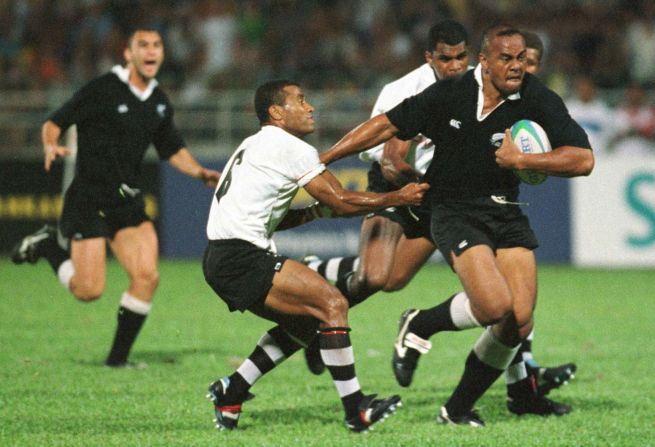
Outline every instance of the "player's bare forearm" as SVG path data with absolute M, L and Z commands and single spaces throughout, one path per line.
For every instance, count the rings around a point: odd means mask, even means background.
M 594 159 L 593 152 L 589 149 L 581 148 L 570 146 L 564 146 L 542 154 L 520 154 L 512 163 L 508 163 L 504 166 L 499 163 L 499 165 L 513 169 L 528 169 L 546 174 L 552 176 L 566 177 L 587 176 L 592 172 L 594 165 Z
M 177 170 L 182 173 L 197 179 L 203 182 L 209 187 L 215 187 L 220 179 L 220 173 L 217 171 L 205 168 L 197 162 L 197 161 L 186 148 L 182 148 L 170 157 L 168 161 Z
M 410 183 L 401 189 L 386 193 L 358 192 L 343 190 L 339 197 L 342 205 L 337 209 L 332 208 L 336 215 L 341 216 L 346 216 L 359 215 L 389 207 L 409 205 L 417 206 L 421 204 L 425 192 L 429 189 L 429 185 L 425 183 L 420 184 L 416 183 Z
M 530 169 L 550 175 L 554 176 L 567 177 L 586 176 L 591 174 L 595 163 L 593 153 L 590 149 L 570 146 L 563 146 L 543 154 L 530 154 L 525 156 L 522 164 L 526 167 L 518 169 Z
M 556 148 L 551 151 L 539 154 L 523 154 L 512 140 L 510 131 L 506 129 L 506 134 L 501 146 L 496 152 L 496 161 L 499 166 L 509 169 L 528 169 L 540 172 L 548 175 L 564 177 L 587 176 L 592 172 L 594 165 L 594 157 L 591 149 L 571 146 L 563 146 Z
M 329 171 L 325 171 L 304 186 L 308 193 L 318 200 L 322 205 L 331 209 L 335 216 L 349 216 L 358 215 L 393 206 L 412 205 L 419 205 L 430 185 L 413 183 L 406 186 L 399 190 L 383 194 L 368 192 L 357 192 L 345 190 L 340 183 Z
M 356 127 L 349 132 L 328 150 L 320 155 L 321 163 L 328 164 L 345 157 L 365 150 L 382 143 L 393 137 L 399 131 L 389 120 L 385 113 L 372 118 Z
M 385 143 L 383 151 L 383 155 L 380 161 L 381 170 L 385 179 L 397 186 L 402 186 L 408 183 L 415 181 L 420 177 L 420 173 L 415 170 L 413 166 L 406 162 L 405 160 L 413 140 L 406 141 L 400 140 L 396 138 L 392 138 Z
M 317 203 L 307 207 L 295 209 L 289 209 L 282 221 L 277 226 L 275 231 L 281 231 L 299 226 L 321 217 L 328 217 L 323 215 L 320 204 Z
M 52 164 L 58 157 L 64 157 L 70 154 L 70 151 L 67 147 L 58 145 L 58 141 L 62 131 L 60 127 L 52 121 L 48 120 L 43 124 L 41 133 L 44 155 L 44 168 L 46 172 L 49 172 Z

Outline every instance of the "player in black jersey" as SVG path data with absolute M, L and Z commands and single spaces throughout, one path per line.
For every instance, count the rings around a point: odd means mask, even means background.
M 432 237 L 464 287 L 467 297 L 463 299 L 450 299 L 411 321 L 409 343 L 404 348 L 425 347 L 428 338 L 436 332 L 460 330 L 481 325 L 489 327 L 477 342 L 467 359 L 464 373 L 456 389 L 438 415 L 438 422 L 480 426 L 485 425 L 473 408 L 476 401 L 509 366 L 519 378 L 526 367 L 521 357 L 516 355 L 521 341 L 532 330 L 532 314 L 537 294 L 536 265 L 533 250 L 539 245 L 517 202 L 519 181 L 512 171 L 516 169 L 531 169 L 550 175 L 569 177 L 589 175 L 593 169 L 594 159 L 587 136 L 582 129 L 569 115 L 561 99 L 533 76 L 525 73 L 526 46 L 521 31 L 507 25 L 495 25 L 484 32 L 478 67 L 460 78 L 435 84 L 386 113 L 373 118 L 357 127 L 321 156 L 321 160 L 327 163 L 378 144 L 394 136 L 407 140 L 420 133 L 433 141 L 437 150 L 424 179 L 432 185 L 429 194 Z M 521 118 L 539 122 L 549 136 L 553 151 L 542 154 L 523 154 L 513 142 L 509 128 Z M 509 406 L 521 415 L 523 408 L 514 408 L 511 400 L 516 397 L 547 414 L 563 414 L 571 410 L 539 395 L 524 373 L 524 378 L 511 385 Z M 409 326 L 409 314 L 403 321 Z
M 326 278 L 331 279 L 347 298 L 351 307 L 363 301 L 381 288 L 386 291 L 401 290 L 418 271 L 436 249 L 430 235 L 430 214 L 412 209 L 414 216 L 409 215 L 407 208 L 392 208 L 369 214 L 362 223 L 360 257 L 339 257 L 322 261 L 309 258 L 308 266 Z M 427 63 L 400 79 L 386 85 L 376 103 L 388 104 L 390 95 L 398 100 L 385 109 L 376 105 L 374 113 L 388 110 L 404 98 L 420 92 L 433 82 L 462 75 L 466 71 L 468 63 L 468 36 L 462 25 L 451 20 L 444 20 L 431 28 L 426 54 Z M 409 165 L 405 159 L 413 140 L 403 141 L 393 138 L 385 143 L 381 161 L 374 163 L 369 173 L 369 191 L 384 191 L 395 189 L 399 179 L 423 174 L 427 165 L 425 159 L 432 156 L 433 146 L 418 145 L 413 156 L 414 165 Z M 408 337 L 412 339 L 411 320 L 430 310 L 420 311 L 411 308 L 403 317 L 394 351 L 393 370 L 398 383 L 405 388 L 411 384 L 421 354 L 428 353 L 429 344 L 407 346 Z M 538 393 L 544 395 L 572 379 L 577 366 L 572 362 L 548 368 L 538 365 L 532 355 L 532 331 L 523 342 L 519 354 L 525 360 L 528 374 L 536 381 Z M 540 67 L 543 45 L 538 36 L 523 32 L 526 39 L 526 71 L 534 74 Z M 321 374 L 325 369 L 320 356 L 316 338 L 304 351 L 308 368 L 315 374 Z M 511 370 L 504 375 L 510 394 L 516 379 L 515 372 Z M 531 402 L 522 406 L 521 411 L 543 413 L 543 406 L 535 407 Z M 464 292 L 453 295 L 454 307 L 458 306 L 459 301 L 468 299 Z M 514 397 L 510 412 L 522 401 Z M 426 71 L 432 76 L 428 81 L 420 77 Z M 378 151 L 377 146 L 366 153 Z M 357 261 L 358 267 L 352 267 Z M 336 277 L 327 277 L 336 273 Z
M 148 28 L 137 28 L 129 37 L 124 53 L 127 66 L 116 65 L 110 72 L 89 82 L 47 120 L 41 129 L 46 172 L 56 159 L 70 154 L 69 149 L 57 143 L 61 135 L 71 125 L 77 125 L 78 147 L 75 176 L 66 193 L 58 230 L 67 248 L 60 247 L 55 229 L 48 226 L 25 238 L 15 247 L 12 258 L 15 263 L 36 263 L 40 257 L 45 257 L 64 286 L 80 301 L 92 301 L 101 297 L 105 287 L 106 243 L 129 275 L 130 284 L 121 297 L 116 334 L 105 364 L 113 367 L 130 366 L 127 360 L 130 349 L 151 308 L 153 296 L 159 282 L 158 263 L 158 240 L 154 226 L 146 214 L 140 183 L 141 164 L 147 148 L 153 144 L 160 158 L 167 161 L 180 172 L 198 179 L 213 188 L 217 183 L 221 173 L 202 167 L 189 152 L 173 121 L 173 107 L 155 79 L 164 57 L 164 45 L 159 32 Z

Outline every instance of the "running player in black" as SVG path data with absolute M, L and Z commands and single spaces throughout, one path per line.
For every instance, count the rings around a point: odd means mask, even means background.
M 322 261 L 315 257 L 306 258 L 308 266 L 336 284 L 348 300 L 351 307 L 363 301 L 379 290 L 390 291 L 400 290 L 411 280 L 436 249 L 430 235 L 430 215 L 414 208 L 411 215 L 406 208 L 391 208 L 370 214 L 363 220 L 360 238 L 360 255 L 356 257 L 339 257 Z M 386 85 L 382 90 L 374 107 L 372 116 L 388 111 L 406 98 L 419 93 L 436 82 L 461 75 L 469 69 L 468 34 L 462 25 L 452 20 L 442 20 L 431 28 L 424 55 L 426 63 L 402 77 Z M 368 191 L 382 192 L 396 189 L 411 177 L 423 177 L 436 149 L 429 139 L 420 137 L 406 141 L 394 138 L 361 154 L 360 158 L 375 161 L 368 173 Z M 550 368 L 538 366 L 532 355 L 531 345 L 533 336 L 532 331 L 522 344 L 520 355 L 525 358 L 528 370 L 538 385 L 538 392 L 544 395 L 567 382 L 573 375 L 577 366 L 570 362 Z M 426 343 L 415 348 L 405 346 L 406 330 L 401 329 L 395 348 L 393 367 L 397 382 L 405 388 L 411 384 L 421 354 L 427 353 L 430 345 Z M 534 73 L 540 66 L 543 45 L 536 34 L 526 34 L 526 71 Z M 315 374 L 321 374 L 324 369 L 316 339 L 304 350 L 308 368 Z M 521 406 L 524 412 L 543 412 L 543 407 L 528 406 Z M 508 385 L 514 384 L 515 379 L 510 371 L 504 375 Z M 454 296 L 455 301 L 467 298 L 464 292 Z M 406 314 L 414 316 L 419 313 L 411 308 Z
M 564 414 L 571 410 L 566 406 L 560 407 L 538 394 L 533 382 L 528 379 L 522 358 L 516 355 L 521 342 L 532 330 L 532 315 L 537 293 L 537 271 L 533 250 L 539 245 L 527 219 L 518 206 L 519 179 L 512 172 L 516 169 L 531 169 L 550 175 L 569 177 L 589 175 L 593 169 L 594 159 L 587 136 L 582 129 L 569 115 L 561 99 L 533 76 L 525 73 L 526 47 L 521 31 L 507 25 L 495 25 L 484 32 L 478 67 L 459 78 L 435 84 L 386 113 L 373 118 L 357 127 L 321 156 L 321 160 L 327 163 L 378 144 L 395 136 L 408 140 L 420 133 L 433 141 L 437 150 L 424 178 L 430 185 L 431 229 L 433 240 L 459 278 L 466 293 L 465 299 L 450 299 L 411 321 L 410 340 L 415 347 L 424 344 L 430 336 L 441 331 L 456 331 L 480 325 L 489 326 L 469 353 L 463 375 L 457 387 L 438 415 L 438 422 L 478 426 L 485 425 L 472 406 L 508 367 L 525 378 L 512 384 L 509 398 L 520 397 L 522 402 L 533 401 L 533 406 L 543 405 L 543 414 Z M 530 119 L 542 125 L 549 137 L 553 150 L 543 154 L 523 154 L 513 142 L 509 128 L 519 119 Z
M 121 297 L 115 338 L 105 364 L 112 367 L 135 366 L 127 361 L 129 352 L 151 308 L 153 296 L 159 281 L 158 264 L 158 238 L 153 224 L 146 214 L 140 186 L 140 169 L 148 145 L 153 144 L 161 160 L 166 160 L 180 172 L 198 179 L 213 188 L 217 183 L 220 173 L 201 166 L 189 152 L 173 121 L 173 109 L 165 93 L 158 87 L 155 79 L 164 57 L 164 45 L 159 32 L 148 28 L 137 28 L 129 37 L 124 53 L 127 66 L 117 65 L 108 73 L 93 80 L 81 89 L 46 121 L 41 130 L 46 172 L 57 158 L 69 155 L 71 151 L 58 143 L 61 134 L 72 125 L 77 125 L 78 149 L 75 178 L 65 194 L 63 210 L 59 223 L 59 234 L 66 241 L 64 249 L 59 245 L 55 228 L 48 226 L 24 238 L 15 248 L 11 259 L 16 263 L 36 263 L 39 258 L 45 257 L 64 286 L 81 302 L 99 299 L 105 289 L 106 243 L 129 275 L 130 284 Z

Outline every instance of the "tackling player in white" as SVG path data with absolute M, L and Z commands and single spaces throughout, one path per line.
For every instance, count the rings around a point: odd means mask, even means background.
M 339 215 L 360 214 L 387 207 L 421 203 L 427 185 L 412 183 L 401 189 L 384 194 L 346 191 L 320 161 L 317 150 L 300 139 L 314 130 L 313 108 L 306 99 L 303 91 L 296 83 L 283 80 L 268 82 L 258 88 L 255 97 L 255 107 L 262 129 L 241 144 L 226 166 L 212 203 L 207 229 L 209 242 L 203 261 L 204 278 L 231 310 L 247 311 L 278 324 L 262 336 L 251 354 L 232 375 L 217 380 L 209 387 L 209 396 L 215 406 L 217 427 L 222 430 L 236 428 L 243 403 L 252 397 L 248 390 L 257 380 L 306 344 L 318 332 L 321 355 L 332 376 L 344 409 L 346 427 L 360 433 L 393 412 L 400 403 L 400 396 L 380 398 L 362 393 L 356 374 L 347 318 L 348 304 L 339 291 L 318 274 L 302 264 L 277 254 L 271 238 L 274 231 L 307 222 L 328 212 Z M 320 203 L 304 209 L 289 210 L 291 201 L 301 186 Z

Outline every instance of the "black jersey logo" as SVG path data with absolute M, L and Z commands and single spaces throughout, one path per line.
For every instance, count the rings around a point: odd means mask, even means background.
M 157 113 L 163 118 L 165 114 L 166 109 L 166 105 L 164 104 L 158 104 L 157 107 Z
M 120 104 L 117 109 L 117 110 L 119 114 L 124 114 L 128 112 L 129 110 L 128 106 L 125 104 Z
M 502 145 L 502 142 L 506 134 L 502 133 L 495 133 L 491 136 L 490 141 L 491 145 L 498 148 Z

